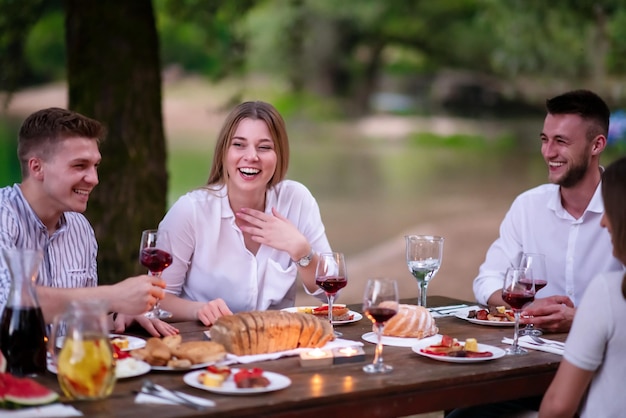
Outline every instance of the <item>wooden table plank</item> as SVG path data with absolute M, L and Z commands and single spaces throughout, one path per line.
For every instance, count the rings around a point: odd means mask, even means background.
M 417 355 L 409 348 L 384 346 L 384 361 L 394 366 L 394 372 L 383 375 L 372 375 L 362 372 L 362 366 L 373 359 L 375 345 L 365 342 L 366 362 L 314 368 L 301 368 L 297 356 L 247 365 L 254 366 L 286 375 L 292 380 L 292 385 L 281 391 L 252 396 L 237 396 L 219 395 L 187 386 L 182 379 L 184 372 L 150 372 L 150 379 L 166 387 L 215 400 L 217 407 L 200 412 L 176 405 L 135 405 L 133 391 L 141 387 L 141 377 L 117 381 L 113 396 L 101 401 L 69 402 L 90 417 L 108 417 L 133 418 L 147 416 L 151 418 L 196 417 L 296 416 L 315 417 L 337 415 L 379 417 L 393 417 L 435 411 L 542 394 L 547 388 L 559 364 L 560 356 L 538 351 L 522 356 L 506 357 L 492 361 L 459 364 L 440 362 Z M 504 336 L 511 337 L 513 327 L 491 327 L 472 324 L 454 317 L 436 318 L 440 332 L 463 340 L 469 337 L 477 338 L 480 343 L 505 347 L 500 341 Z M 362 341 L 360 336 L 371 330 L 371 323 L 365 318 L 359 322 L 340 326 L 346 340 Z M 195 322 L 176 323 L 185 341 L 204 339 L 202 332 L 207 329 Z M 459 302 L 452 299 L 434 296 L 428 301 L 435 307 Z M 58 390 L 55 376 L 50 374 L 40 378 L 44 384 Z M 551 338 L 565 340 L 565 334 L 552 334 Z M 361 311 L 359 306 L 350 306 L 352 310 Z

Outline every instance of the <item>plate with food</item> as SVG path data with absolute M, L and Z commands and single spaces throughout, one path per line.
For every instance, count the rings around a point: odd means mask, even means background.
M 116 367 L 115 371 L 117 379 L 124 379 L 143 375 L 147 373 L 151 370 L 151 366 L 148 363 L 129 357 L 122 359 L 118 359 L 116 362 Z M 47 366 L 47 370 L 54 374 L 57 374 L 57 367 L 49 357 L 48 359 Z
M 209 341 L 194 341 L 182 342 L 182 338 L 179 334 L 160 338 L 153 337 L 148 339 L 145 347 L 130 352 L 134 358 L 147 362 L 152 366 L 151 369 L 157 371 L 186 371 L 199 369 L 223 360 L 226 356 L 226 352 L 223 345 Z
M 348 309 L 345 304 L 333 304 L 333 325 L 339 325 L 357 322 L 363 318 L 362 314 Z M 286 308 L 282 309 L 283 311 L 292 312 L 300 312 L 314 315 L 319 318 L 326 319 L 328 318 L 328 304 L 324 304 L 320 306 L 305 306 Z
M 129 351 L 138 349 L 142 348 L 146 346 L 146 340 L 138 337 L 131 336 L 119 334 L 109 334 L 108 336 L 110 341 L 112 345 L 118 348 L 123 351 Z M 57 337 L 56 344 L 57 348 L 62 348 L 64 341 L 64 337 Z
M 422 339 L 406 337 L 382 336 L 382 343 L 383 345 L 399 347 L 407 347 L 409 348 L 421 342 L 426 342 L 433 343 L 441 338 L 441 335 L 437 334 Z M 375 332 L 369 332 L 362 335 L 362 339 L 373 344 L 377 344 L 378 340 Z
M 170 365 L 151 365 L 151 370 L 156 371 L 182 372 L 201 369 L 216 363 L 214 360 L 210 362 L 191 364 L 185 363 L 180 366 L 177 366 L 176 363 L 170 363 Z
M 220 367 L 209 367 L 205 370 L 198 370 L 185 374 L 183 378 L 184 382 L 190 386 L 200 389 L 220 394 L 237 395 L 251 395 L 264 393 L 281 390 L 291 385 L 291 379 L 281 374 L 265 371 L 259 368 L 230 368 L 226 366 Z
M 514 315 L 513 310 L 507 309 L 503 306 L 484 308 L 475 306 L 462 309 L 454 313 L 457 318 L 465 320 L 475 324 L 491 326 L 507 327 L 514 326 Z
M 147 363 L 130 357 L 116 361 L 116 379 L 122 379 L 134 377 L 146 374 L 151 370 L 151 366 Z
M 109 338 L 111 342 L 111 344 L 117 346 L 120 350 L 125 351 L 129 351 L 145 347 L 146 343 L 146 340 L 138 337 L 119 334 L 109 334 Z
M 480 344 L 473 338 L 469 338 L 464 342 L 459 342 L 458 340 L 447 335 L 444 335 L 434 341 L 422 341 L 412 347 L 412 350 L 419 355 L 439 361 L 455 363 L 472 363 L 493 360 L 503 357 L 506 353 L 503 349 L 493 346 L 484 344 Z

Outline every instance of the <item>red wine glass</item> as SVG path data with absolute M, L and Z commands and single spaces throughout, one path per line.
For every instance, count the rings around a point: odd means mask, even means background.
M 315 275 L 316 283 L 326 294 L 328 301 L 328 319 L 332 328 L 333 324 L 332 310 L 333 312 L 333 302 L 338 291 L 347 285 L 347 274 L 345 261 L 343 253 L 337 252 L 331 252 L 327 253 L 320 253 Z M 335 336 L 343 335 L 333 329 Z
M 396 314 L 399 308 L 397 282 L 390 279 L 369 279 L 364 292 L 363 311 L 367 317 L 371 320 L 374 325 L 377 338 L 374 362 L 363 367 L 363 370 L 368 373 L 387 373 L 393 370 L 392 366 L 383 363 L 383 358 L 382 354 L 383 350 L 382 337 L 383 329 L 386 322 Z
M 503 300 L 510 305 L 514 312 L 515 318 L 515 323 L 513 343 L 511 347 L 506 350 L 506 355 L 516 355 L 527 354 L 527 350 L 523 349 L 518 345 L 519 325 L 520 313 L 523 308 L 534 301 L 535 293 L 535 288 L 532 274 L 528 274 L 530 270 L 525 268 L 509 268 L 506 272 L 502 292 Z
M 169 236 L 166 231 L 154 230 L 144 230 L 142 233 L 140 248 L 140 263 L 148 269 L 151 275 L 159 277 L 164 269 L 172 264 L 171 246 Z M 159 307 L 159 301 L 158 299 L 152 309 L 144 314 L 149 318 L 168 318 L 173 315 L 169 312 L 164 310 Z
M 526 274 L 531 274 L 534 280 L 535 292 L 538 292 L 547 285 L 547 278 L 545 255 L 538 253 L 523 253 L 519 268 L 528 268 L 529 270 Z M 530 335 L 539 336 L 543 334 L 541 330 L 537 328 L 536 329 L 532 323 L 527 325 L 524 329 L 520 330 L 520 335 Z

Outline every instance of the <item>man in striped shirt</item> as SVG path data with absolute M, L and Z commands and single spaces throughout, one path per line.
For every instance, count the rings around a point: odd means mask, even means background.
M 44 252 L 37 283 L 37 294 L 46 322 L 50 323 L 56 314 L 63 313 L 71 301 L 90 298 L 106 300 L 111 311 L 120 313 L 111 316 L 111 328 L 120 333 L 135 320 L 154 336 L 176 334 L 178 330 L 166 322 L 142 316 L 164 295 L 165 282 L 157 277 L 143 275 L 129 278 L 113 285 L 97 286 L 97 243 L 93 229 L 82 213 L 86 210 L 89 194 L 98 183 L 97 167 L 100 162 L 99 142 L 105 135 L 105 128 L 97 121 L 68 110 L 57 108 L 47 108 L 34 113 L 25 120 L 19 132 L 18 153 L 21 167 L 22 183 L 0 188 L 0 248 L 21 248 L 40 249 Z M 4 263 L 0 259 L 0 311 L 4 309 L 9 292 L 11 279 Z

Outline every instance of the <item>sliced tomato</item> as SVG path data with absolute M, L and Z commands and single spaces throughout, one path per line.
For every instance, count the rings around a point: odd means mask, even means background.
M 454 338 L 451 337 L 447 335 L 443 335 L 442 338 L 442 339 L 439 345 L 442 346 L 447 347 L 451 347 L 453 346 L 455 342 Z

